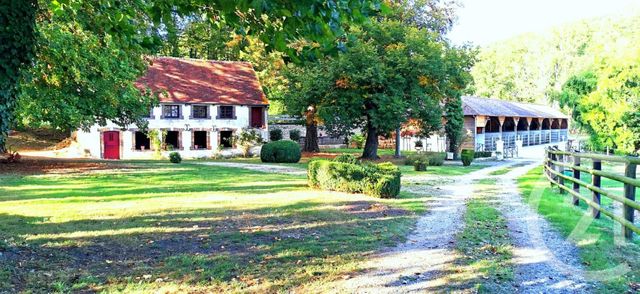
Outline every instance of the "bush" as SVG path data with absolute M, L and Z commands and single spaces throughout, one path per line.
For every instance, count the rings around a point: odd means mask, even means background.
M 386 198 L 393 198 L 397 197 L 400 191 L 401 179 L 401 175 L 400 171 L 394 164 L 388 163 L 360 165 L 333 161 L 321 160 L 317 160 L 310 163 L 308 167 L 308 180 L 311 187 L 319 188 L 327 190 L 355 193 L 364 193 L 375 197 Z
M 416 171 L 427 171 L 428 161 L 417 159 L 419 160 L 415 160 L 413 164 L 415 172 Z
M 289 132 L 289 136 L 290 140 L 297 142 L 301 141 L 300 140 L 300 131 L 298 129 L 294 129 Z
M 172 152 L 169 154 L 169 158 L 170 162 L 178 164 L 179 163 L 181 163 L 182 159 L 180 153 L 176 152 Z
M 418 160 L 426 162 L 428 166 L 443 166 L 446 156 L 446 152 L 419 152 L 421 153 L 410 154 L 405 160 L 405 165 L 409 165 L 413 166 L 416 160 Z
M 461 153 L 461 159 L 462 161 L 464 166 L 468 166 L 471 165 L 471 164 L 474 159 L 475 153 L 473 150 L 467 149 L 463 149 Z
M 476 151 L 474 155 L 474 158 L 487 158 L 492 157 L 492 152 L 490 151 Z
M 336 157 L 335 157 L 333 161 L 338 162 L 354 164 L 359 164 L 359 162 L 358 158 L 353 155 L 349 154 L 341 154 Z
M 270 141 L 277 141 L 282 140 L 283 136 L 282 134 L 282 130 L 280 129 L 271 129 L 269 132 L 269 137 Z
M 365 139 L 365 137 L 361 134 L 355 134 L 351 137 L 350 141 L 350 144 L 354 147 L 358 149 L 362 149 L 364 145 Z
M 249 157 L 251 148 L 258 145 L 262 143 L 263 140 L 261 135 L 255 130 L 251 129 L 244 129 L 233 137 L 233 141 L 236 146 L 240 149 L 243 154 L 243 157 Z
M 260 156 L 262 162 L 285 163 L 298 163 L 301 157 L 301 153 L 300 146 L 295 142 L 288 140 L 282 140 L 278 141 L 270 142 L 262 146 Z

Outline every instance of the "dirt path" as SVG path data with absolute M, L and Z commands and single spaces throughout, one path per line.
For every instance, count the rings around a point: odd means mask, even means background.
M 510 234 L 513 244 L 513 260 L 515 267 L 515 286 L 519 288 L 522 293 L 586 293 L 594 286 L 587 282 L 581 273 L 583 271 L 576 247 L 562 236 L 544 219 L 527 204 L 520 195 L 515 179 L 523 175 L 531 169 L 539 165 L 539 163 L 533 163 L 529 165 L 515 168 L 508 173 L 498 178 L 498 186 L 502 189 L 498 195 L 499 203 L 498 208 L 507 220 Z
M 278 165 L 260 164 L 241 163 L 229 162 L 198 162 L 198 164 L 213 166 L 231 167 L 240 168 L 270 173 L 290 174 L 293 175 L 305 175 L 307 171 L 299 168 Z
M 366 270 L 362 274 L 342 282 L 337 286 L 336 293 L 396 293 L 445 291 L 446 275 L 445 271 L 456 258 L 456 254 L 453 248 L 456 233 L 462 228 L 465 209 L 465 202 L 473 193 L 473 181 L 479 179 L 487 177 L 490 172 L 515 164 L 515 162 L 503 162 L 496 165 L 473 172 L 467 175 L 456 177 L 449 177 L 451 180 L 434 188 L 430 183 L 424 182 L 420 185 L 403 185 L 403 190 L 416 193 L 435 195 L 427 213 L 418 220 L 415 229 L 406 242 L 388 251 L 373 256 L 364 266 Z

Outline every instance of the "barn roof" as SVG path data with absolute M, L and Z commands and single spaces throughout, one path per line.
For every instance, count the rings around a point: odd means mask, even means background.
M 160 92 L 160 103 L 202 103 L 248 105 L 266 105 L 268 102 L 253 68 L 251 64 L 247 62 L 216 61 L 162 57 L 155 57 L 144 76 L 136 82 L 136 86 L 142 89 L 149 87 L 155 92 Z
M 464 115 L 504 116 L 511 117 L 553 118 L 567 118 L 569 117 L 554 108 L 544 105 L 508 101 L 489 98 L 485 98 L 469 96 L 463 96 L 462 98 Z

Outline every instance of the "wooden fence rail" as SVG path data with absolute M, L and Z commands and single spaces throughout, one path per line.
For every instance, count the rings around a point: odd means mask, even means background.
M 636 178 L 637 166 L 640 162 L 640 158 L 634 157 L 613 156 L 598 154 L 562 151 L 554 147 L 547 148 L 544 167 L 545 175 L 553 185 L 557 185 L 561 193 L 568 193 L 572 196 L 573 204 L 577 206 L 582 199 L 591 209 L 593 218 L 599 218 L 602 213 L 621 224 L 624 236 L 630 240 L 633 236 L 633 232 L 640 234 L 640 228 L 634 224 L 634 215 L 636 210 L 640 212 L 640 202 L 635 201 L 636 188 L 640 187 L 640 180 Z M 624 196 L 617 195 L 601 187 L 601 178 L 607 178 L 619 182 L 624 185 Z M 613 172 L 602 171 L 602 162 L 624 163 L 625 167 L 625 174 L 621 175 Z M 601 205 L 601 196 L 609 198 L 613 201 L 621 203 L 623 207 L 621 215 L 607 209 Z M 591 183 L 586 182 L 581 179 L 581 173 L 591 174 Z M 591 191 L 591 198 L 580 193 L 581 186 Z M 584 166 L 584 160 L 591 160 L 591 167 Z M 565 181 L 572 183 L 571 187 L 565 186 Z M 569 175 L 564 171 L 570 171 Z

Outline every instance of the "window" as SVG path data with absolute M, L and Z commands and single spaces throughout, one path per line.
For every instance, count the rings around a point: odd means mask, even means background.
M 233 132 L 231 131 L 220 131 L 220 145 L 224 148 L 232 148 L 233 146 L 232 142 Z
M 204 119 L 208 118 L 208 106 L 197 105 L 193 105 L 195 106 L 192 106 L 192 118 L 200 119 Z
M 221 119 L 235 119 L 234 111 L 234 107 L 232 106 L 219 106 L 219 111 L 218 118 Z
M 163 108 L 163 118 L 180 118 L 180 105 L 164 105 Z
M 174 150 L 179 149 L 181 148 L 180 139 L 180 132 L 178 131 L 168 131 L 164 139 L 165 148 L 163 149 L 168 150 Z
M 208 149 L 207 131 L 194 131 L 193 134 L 193 149 L 195 150 L 204 149 Z
M 142 151 L 146 150 L 150 150 L 150 141 L 149 137 L 144 133 L 136 130 L 135 135 L 135 150 L 139 150 Z

